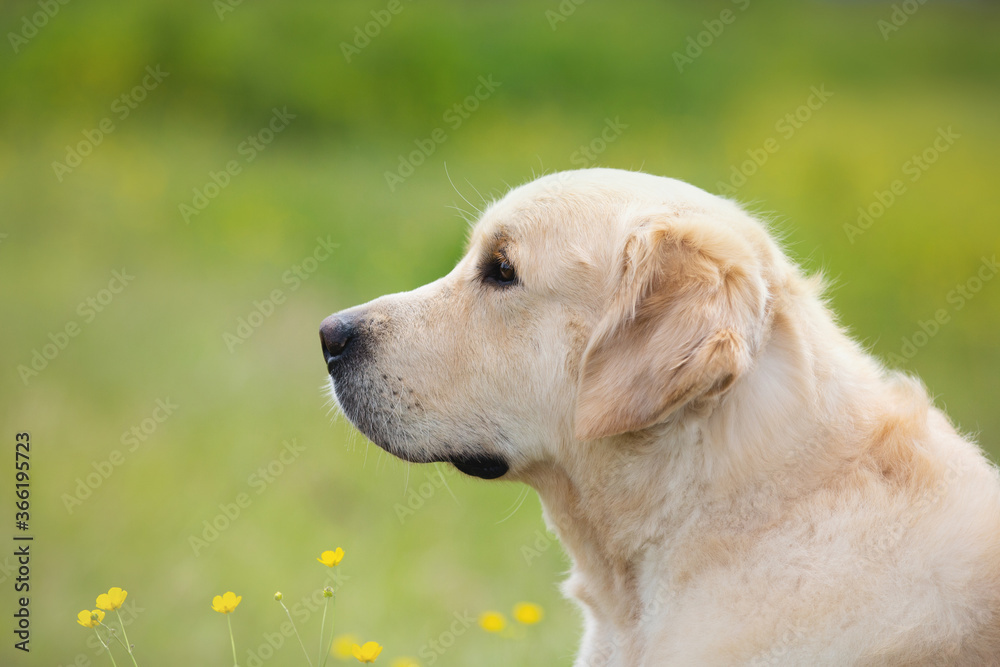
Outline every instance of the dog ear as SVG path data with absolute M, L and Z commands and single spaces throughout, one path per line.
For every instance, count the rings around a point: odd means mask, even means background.
M 594 330 L 583 356 L 576 403 L 575 436 L 582 441 L 643 429 L 664 420 L 668 415 L 696 398 L 722 393 L 750 367 L 762 334 L 767 292 L 758 260 L 749 244 L 722 226 L 687 216 L 683 219 L 648 218 L 626 243 L 620 281 L 610 308 Z

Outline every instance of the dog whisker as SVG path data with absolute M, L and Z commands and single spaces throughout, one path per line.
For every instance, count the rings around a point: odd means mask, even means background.
M 520 493 L 513 506 L 513 507 L 505 517 L 496 522 L 497 525 L 503 523 L 513 517 L 523 504 L 527 498 L 530 492 L 529 487 L 523 486 Z

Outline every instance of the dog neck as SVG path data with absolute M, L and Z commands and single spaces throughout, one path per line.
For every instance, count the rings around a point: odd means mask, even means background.
M 830 336 L 814 336 L 808 327 L 794 328 L 791 323 L 804 320 L 778 315 L 756 366 L 723 397 L 685 407 L 662 424 L 644 431 L 588 442 L 566 442 L 575 451 L 553 463 L 535 465 L 523 478 L 539 492 L 547 522 L 559 537 L 575 564 L 564 591 L 584 605 L 589 641 L 604 644 L 589 651 L 616 655 L 614 664 L 639 664 L 644 645 L 643 618 L 670 612 L 673 601 L 698 580 L 699 573 L 725 560 L 736 544 L 751 540 L 755 526 L 766 527 L 770 512 L 759 507 L 762 492 L 773 501 L 771 514 L 778 513 L 782 500 L 809 492 L 809 486 L 819 487 L 848 452 L 831 450 L 830 444 L 857 441 L 846 433 L 832 434 L 825 413 L 858 414 L 869 382 L 878 382 L 879 369 L 872 361 L 860 365 L 869 370 L 837 387 L 831 378 L 843 376 L 826 370 L 842 363 L 843 355 L 866 357 L 823 313 L 814 313 L 813 326 L 829 327 L 840 346 L 817 350 L 810 340 L 831 340 Z M 649 582 L 649 573 L 664 573 L 653 590 L 639 588 L 638 581 Z M 796 467 L 795 474 L 779 474 L 788 464 Z M 803 415 L 817 415 L 811 423 Z
M 585 452 L 571 460 L 578 464 L 570 468 L 553 465 L 536 465 L 524 479 L 538 491 L 547 525 L 556 533 L 573 562 L 572 574 L 562 587 L 565 594 L 582 604 L 589 643 L 599 643 L 584 650 L 589 655 L 617 656 L 615 664 L 640 664 L 643 642 L 638 633 L 652 600 L 639 585 L 650 554 L 660 553 L 682 531 L 696 502 L 698 485 L 671 473 L 672 469 L 693 467 L 687 452 L 696 451 L 696 442 L 679 443 L 681 438 L 696 439 L 696 433 L 676 432 L 667 437 L 653 429 L 648 433 L 577 444 Z M 608 457 L 599 449 L 617 447 L 613 465 L 607 466 Z M 650 508 L 674 508 L 660 514 L 650 513 Z

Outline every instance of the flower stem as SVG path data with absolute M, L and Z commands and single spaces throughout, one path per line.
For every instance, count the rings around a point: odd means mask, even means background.
M 325 623 L 327 612 L 329 605 L 330 598 L 325 598 L 325 603 L 321 623 L 321 629 L 319 641 L 319 652 L 318 663 L 320 667 L 324 667 L 326 659 L 323 653 L 325 629 Z
M 226 617 L 230 636 L 233 655 L 234 663 L 234 667 L 238 667 L 238 662 L 235 645 L 235 642 L 232 629 L 230 616 L 227 612 Z
M 100 625 L 105 627 L 108 632 L 108 642 L 110 645 L 110 640 L 112 637 L 124 648 L 128 651 L 128 647 L 122 640 L 118 635 L 117 631 L 112 627 L 105 624 L 101 621 Z
M 116 609 L 116 614 L 118 617 L 121 626 L 125 644 L 129 655 L 131 658 L 134 666 L 138 667 L 137 663 L 134 656 L 131 645 L 128 639 L 127 634 L 123 620 L 120 615 L 120 612 Z
M 111 660 L 114 667 L 117 667 L 117 664 L 111 651 L 109 645 L 105 643 L 96 627 L 94 627 L 95 634 L 96 634 L 101 644 L 107 652 Z
M 333 629 L 333 622 L 331 618 L 331 636 L 329 644 L 326 653 L 324 654 L 323 665 L 325 665 L 325 661 L 331 653 L 333 648 L 335 637 Z
M 310 667 L 313 667 L 312 663 L 307 651 L 295 625 L 294 621 L 288 609 L 280 599 L 279 603 L 285 611 L 291 623 L 293 629 L 302 649 L 305 656 Z

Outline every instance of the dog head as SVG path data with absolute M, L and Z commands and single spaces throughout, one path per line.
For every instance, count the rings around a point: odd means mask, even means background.
M 768 276 L 778 253 L 763 228 L 734 204 L 676 180 L 606 168 L 552 174 L 513 190 L 483 213 L 472 233 L 466 254 L 448 275 L 412 291 L 385 296 L 326 318 L 319 332 L 335 398 L 350 421 L 379 447 L 409 462 L 448 461 L 467 474 L 484 478 L 513 477 L 534 464 L 555 463 L 575 444 L 651 429 L 676 418 L 689 408 L 718 402 L 751 368 L 764 335 L 769 301 Z

